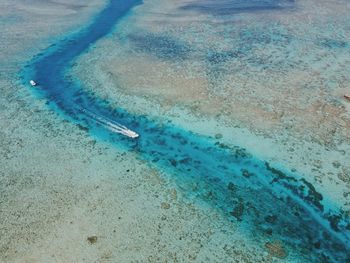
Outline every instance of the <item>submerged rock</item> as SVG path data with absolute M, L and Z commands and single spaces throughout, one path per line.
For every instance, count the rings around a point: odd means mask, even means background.
M 170 162 L 172 166 L 176 167 L 177 165 L 177 161 L 174 159 L 169 159 L 169 163 Z
M 274 242 L 269 242 L 265 243 L 265 247 L 270 255 L 278 258 L 283 259 L 287 257 L 287 253 L 281 241 L 272 241 Z
M 244 210 L 244 204 L 242 200 L 240 200 L 238 204 L 235 206 L 233 210 L 230 214 L 236 218 L 237 220 L 241 221 L 242 219 L 243 214 Z
M 270 223 L 271 224 L 275 223 L 277 219 L 277 216 L 275 215 L 269 215 L 264 218 L 266 222 Z
M 341 166 L 340 162 L 336 161 L 335 161 L 333 162 L 332 163 L 333 167 L 338 168 Z
M 169 209 L 170 208 L 170 204 L 165 202 L 162 202 L 161 204 L 161 208 L 164 209 Z
M 235 183 L 229 182 L 227 186 L 228 190 L 233 191 L 234 191 L 238 188 L 233 184 Z
M 254 174 L 245 169 L 242 169 L 241 171 L 243 176 L 247 178 L 248 178 L 253 175 L 254 175 Z
M 217 133 L 216 135 L 215 133 L 215 138 L 218 139 L 224 138 L 223 137 L 223 135 L 219 133 Z
M 95 244 L 97 241 L 97 236 L 89 236 L 87 239 L 90 244 Z

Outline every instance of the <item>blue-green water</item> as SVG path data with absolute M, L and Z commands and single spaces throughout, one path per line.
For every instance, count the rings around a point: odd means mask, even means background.
M 30 79 L 35 79 L 39 84 L 38 95 L 47 97 L 48 106 L 101 140 L 109 141 L 117 147 L 125 147 L 136 152 L 144 159 L 175 176 L 176 181 L 189 196 L 194 196 L 219 209 L 229 217 L 243 225 L 248 235 L 270 236 L 282 241 L 314 261 L 320 260 L 346 263 L 349 259 L 350 226 L 342 212 L 324 203 L 322 195 L 313 186 L 299 175 L 271 167 L 271 165 L 250 155 L 246 150 L 238 147 L 232 148 L 208 138 L 190 132 L 169 124 L 163 124 L 144 116 L 135 116 L 122 109 L 113 109 L 104 101 L 85 91 L 83 86 L 69 77 L 69 70 L 79 56 L 88 51 L 91 45 L 111 32 L 118 21 L 133 7 L 142 3 L 138 1 L 117 1 L 111 0 L 107 7 L 96 17 L 90 26 L 52 46 L 28 64 L 24 73 L 24 79 L 27 86 Z M 138 132 L 142 136 L 134 140 L 112 132 L 108 127 L 108 123 L 118 123 Z M 258 8 L 265 9 L 280 5 L 276 2 L 266 2 L 265 6 L 261 2 Z M 176 45 L 167 52 L 176 52 Z

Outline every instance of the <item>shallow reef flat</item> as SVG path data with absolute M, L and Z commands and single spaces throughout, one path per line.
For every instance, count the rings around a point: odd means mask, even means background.
M 241 10 L 236 8 L 227 14 L 221 14 L 200 10 L 194 5 L 187 6 L 188 2 L 146 1 L 121 22 L 113 34 L 99 42 L 89 54 L 80 58 L 76 63 L 71 77 L 76 77 L 97 96 L 108 101 L 112 107 L 121 107 L 137 115 L 152 117 L 159 122 L 159 129 L 166 129 L 169 121 L 176 125 L 217 140 L 217 145 L 230 149 L 240 146 L 255 156 L 272 164 L 297 173 L 321 194 L 322 202 L 336 206 L 349 218 L 349 134 L 349 105 L 342 95 L 348 91 L 349 50 L 348 35 L 349 22 L 346 12 L 348 5 L 343 2 L 301 3 L 297 2 L 275 3 L 276 7 Z M 230 200 L 236 205 L 231 214 L 239 221 L 244 213 L 245 205 L 252 197 L 243 200 Z M 225 202 L 214 194 L 226 192 L 209 187 L 209 204 L 213 199 L 216 207 Z M 178 161 L 169 159 L 173 167 L 181 166 Z M 303 260 L 296 256 L 289 256 L 287 260 Z M 177 179 L 177 184 L 183 184 L 184 179 Z M 206 199 L 201 195 L 192 194 L 197 198 Z M 156 158 L 152 161 L 157 164 L 160 159 Z M 216 177 L 215 172 L 207 177 Z M 206 188 L 205 182 L 201 187 Z
M 68 122 L 47 108 L 47 99 L 39 99 L 31 93 L 28 86 L 22 84 L 19 73 L 28 61 L 69 32 L 74 32 L 87 22 L 105 5 L 104 1 L 13 1 L 1 1 L 0 54 L 0 131 L 0 222 L 0 262 L 114 262 L 213 261 L 230 262 L 232 258 L 245 262 L 261 261 L 272 262 L 276 261 L 259 242 L 255 244 L 232 227 L 233 223 L 212 207 L 200 207 L 183 196 L 181 189 L 166 174 L 151 168 L 134 154 L 91 138 L 84 129 Z
M 56 48 L 52 44 L 75 35 L 84 24 L 89 24 L 109 2 L 28 1 L 8 2 L 5 9 L 17 14 L 15 19 L 8 15 L 2 20 L 6 50 L 2 55 L 0 137 L 1 222 L 0 261 L 11 262 L 317 262 L 344 262 L 348 247 L 334 237 L 346 238 L 346 223 L 349 218 L 349 138 L 346 130 L 349 125 L 349 111 L 340 94 L 347 90 L 348 80 L 347 7 L 343 2 L 302 3 L 290 1 L 265 1 L 263 5 L 254 1 L 147 1 L 135 8 L 119 22 L 112 33 L 101 39 L 73 63 L 73 68 L 63 81 L 77 80 L 79 85 L 62 84 L 62 93 L 51 97 L 37 96 L 20 79 L 19 72 L 35 54 L 45 62 L 45 53 Z M 140 143 L 133 143 L 115 135 L 107 135 L 108 140 L 91 131 L 97 128 L 70 121 L 75 108 L 66 116 L 51 106 L 55 102 L 64 109 L 70 102 L 59 101 L 77 87 L 84 87 L 73 101 L 82 106 L 86 90 L 92 95 L 89 105 L 127 110 L 109 114 L 129 123 L 142 132 Z M 315 221 L 319 214 L 326 217 L 327 226 Z M 326 213 L 329 207 L 339 209 L 339 213 Z M 284 186 L 296 194 L 285 194 Z M 61 11 L 54 14 L 47 13 L 54 8 Z

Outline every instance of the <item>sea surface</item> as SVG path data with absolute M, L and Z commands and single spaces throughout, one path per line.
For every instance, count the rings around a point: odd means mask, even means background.
M 55 138 L 48 150 L 45 143 L 31 145 L 21 167 L 37 157 L 30 151 L 51 155 L 49 162 L 56 168 L 51 172 L 63 190 L 68 188 L 60 183 L 68 178 L 79 186 L 111 180 L 111 167 L 116 167 L 116 177 L 101 187 L 93 185 L 101 196 L 90 202 L 88 193 L 82 192 L 68 210 L 52 220 L 53 229 L 77 210 L 89 219 L 89 213 L 105 202 L 114 213 L 108 212 L 106 227 L 125 217 L 119 228 L 124 230 L 109 230 L 116 235 L 135 231 L 126 222 L 138 218 L 137 235 L 125 241 L 106 237 L 105 229 L 95 229 L 97 240 L 102 239 L 109 250 L 96 257 L 101 261 L 118 261 L 118 252 L 112 247 L 120 243 L 128 250 L 136 244 L 140 247 L 151 241 L 161 251 L 164 247 L 173 253 L 150 254 L 141 249 L 129 251 L 125 258 L 142 261 L 206 261 L 259 262 L 263 261 L 306 262 L 346 262 L 350 260 L 349 168 L 346 162 L 349 156 L 349 106 L 340 93 L 349 89 L 348 75 L 350 56 L 348 3 L 340 1 L 318 3 L 290 1 L 169 1 L 110 0 L 96 3 L 97 9 L 79 4 L 67 8 L 73 12 L 87 12 L 80 26 L 67 25 L 67 32 L 47 32 L 52 37 L 35 40 L 43 45 L 38 52 L 24 51 L 9 71 L 13 85 L 21 87 L 25 94 L 8 92 L 3 98 L 6 104 L 21 97 L 23 109 L 32 107 L 28 127 L 41 127 L 39 133 L 54 129 L 45 141 Z M 3 173 L 3 194 L 11 201 L 11 192 L 5 187 L 12 185 L 14 194 L 20 184 L 11 184 L 15 172 L 11 166 L 23 159 L 20 149 L 9 151 L 13 145 L 24 144 L 30 137 L 24 132 L 15 143 L 8 130 L 3 136 L 9 141 L 2 146 L 4 159 L 15 160 Z M 63 137 L 82 145 L 66 161 L 89 154 L 82 164 L 54 163 L 57 155 L 64 157 L 69 150 L 69 142 L 60 152 L 55 145 L 60 145 Z M 142 191 L 149 193 L 149 187 L 159 188 L 154 194 L 137 197 L 136 206 L 142 209 L 145 220 L 136 212 L 118 215 L 128 208 L 129 196 L 138 196 L 138 188 L 122 186 L 136 183 L 142 185 Z M 16 257 L 17 249 L 10 241 L 2 246 L 3 258 L 9 262 L 34 256 L 26 250 Z M 12 131 L 22 128 L 13 108 L 3 106 L 10 113 L 3 119 L 18 124 Z M 197 244 L 184 259 L 182 239 Z M 171 218 L 162 212 L 174 207 L 178 209 L 182 219 Z M 52 250 L 53 258 L 59 260 L 65 257 L 64 251 Z M 103 226 L 104 209 L 92 223 Z M 68 199 L 59 204 L 54 202 L 53 211 L 62 211 Z M 128 129 L 140 134 L 138 138 L 130 138 L 123 134 Z M 154 173 L 159 174 L 158 184 L 144 179 Z M 168 196 L 160 204 L 157 212 L 151 209 L 162 195 Z M 145 236 L 149 225 L 158 226 L 149 239 Z M 7 219 L 11 211 L 5 201 L 2 216 Z M 5 16 L 4 26 L 21 20 Z M 175 243 L 169 236 L 172 230 L 181 236 Z M 39 160 L 36 166 L 44 175 L 47 168 Z M 24 207 L 20 216 L 26 225 L 29 221 Z M 198 212 L 197 220 L 191 220 L 190 207 Z M 6 225 L 3 235 L 8 235 L 16 227 Z M 39 10 L 45 10 L 42 3 L 33 1 Z M 32 78 L 39 84 L 34 88 L 28 84 Z M 112 197 L 117 192 L 124 192 L 117 200 Z M 191 223 L 183 238 L 183 226 Z M 164 179 L 172 190 L 164 190 Z M 77 256 L 76 261 L 86 262 L 86 258 Z M 74 250 L 77 255 L 89 248 Z M 45 234 L 57 233 L 49 227 Z M 83 175 L 75 176 L 84 165 Z M 39 240 L 33 246 L 45 247 Z M 156 216 L 153 222 L 150 215 L 152 211 Z M 28 209 L 40 201 L 35 199 Z M 63 2 L 63 11 L 70 4 Z M 41 254 L 40 259 L 45 263 L 45 255 Z M 40 232 L 37 239 L 45 240 Z M 112 181 L 122 176 L 121 182 Z M 39 220 L 45 221 L 45 212 Z M 49 187 L 42 184 L 41 191 Z M 138 243 L 142 235 L 145 242 Z M 86 172 L 92 179 L 84 178 Z M 116 184 L 112 191 L 108 186 Z M 161 227 L 161 221 L 169 223 Z M 31 194 L 39 193 L 33 188 Z

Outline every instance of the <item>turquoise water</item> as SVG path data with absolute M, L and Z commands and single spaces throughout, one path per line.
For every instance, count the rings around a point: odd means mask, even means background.
M 350 226 L 342 212 L 325 203 L 322 196 L 314 186 L 297 174 L 279 169 L 273 168 L 270 164 L 256 158 L 244 149 L 238 147 L 232 148 L 211 139 L 190 132 L 170 124 L 165 125 L 146 116 L 135 116 L 122 109 L 114 109 L 108 106 L 108 101 L 104 101 L 85 91 L 81 84 L 69 76 L 69 70 L 74 64 L 76 59 L 83 54 L 98 40 L 110 33 L 118 21 L 133 7 L 142 3 L 138 1 L 111 1 L 108 5 L 94 20 L 90 26 L 52 46 L 29 63 L 24 73 L 24 78 L 26 85 L 29 79 L 35 79 L 39 84 L 38 95 L 46 97 L 48 106 L 66 118 L 77 124 L 81 129 L 89 131 L 91 135 L 114 144 L 118 147 L 125 147 L 136 152 L 144 159 L 173 175 L 181 188 L 191 196 L 199 199 L 220 210 L 233 220 L 240 222 L 248 235 L 262 237 L 271 236 L 282 241 L 313 261 L 320 260 L 338 262 L 346 262 L 349 258 Z M 136 141 L 108 130 L 108 123 L 122 124 L 142 135 Z M 172 45 L 156 54 L 171 57 L 185 55 L 187 49 L 182 46 Z M 262 3 L 261 9 L 280 7 L 279 2 L 266 2 L 265 7 Z M 168 40 L 153 38 L 152 45 L 157 46 Z M 251 7 L 234 7 L 233 13 L 247 8 L 251 11 Z M 214 60 L 221 59 L 217 55 L 208 58 Z M 133 39 L 143 44 L 143 39 Z M 335 43 L 324 43 L 329 46 Z M 194 6 L 187 8 L 198 8 Z

